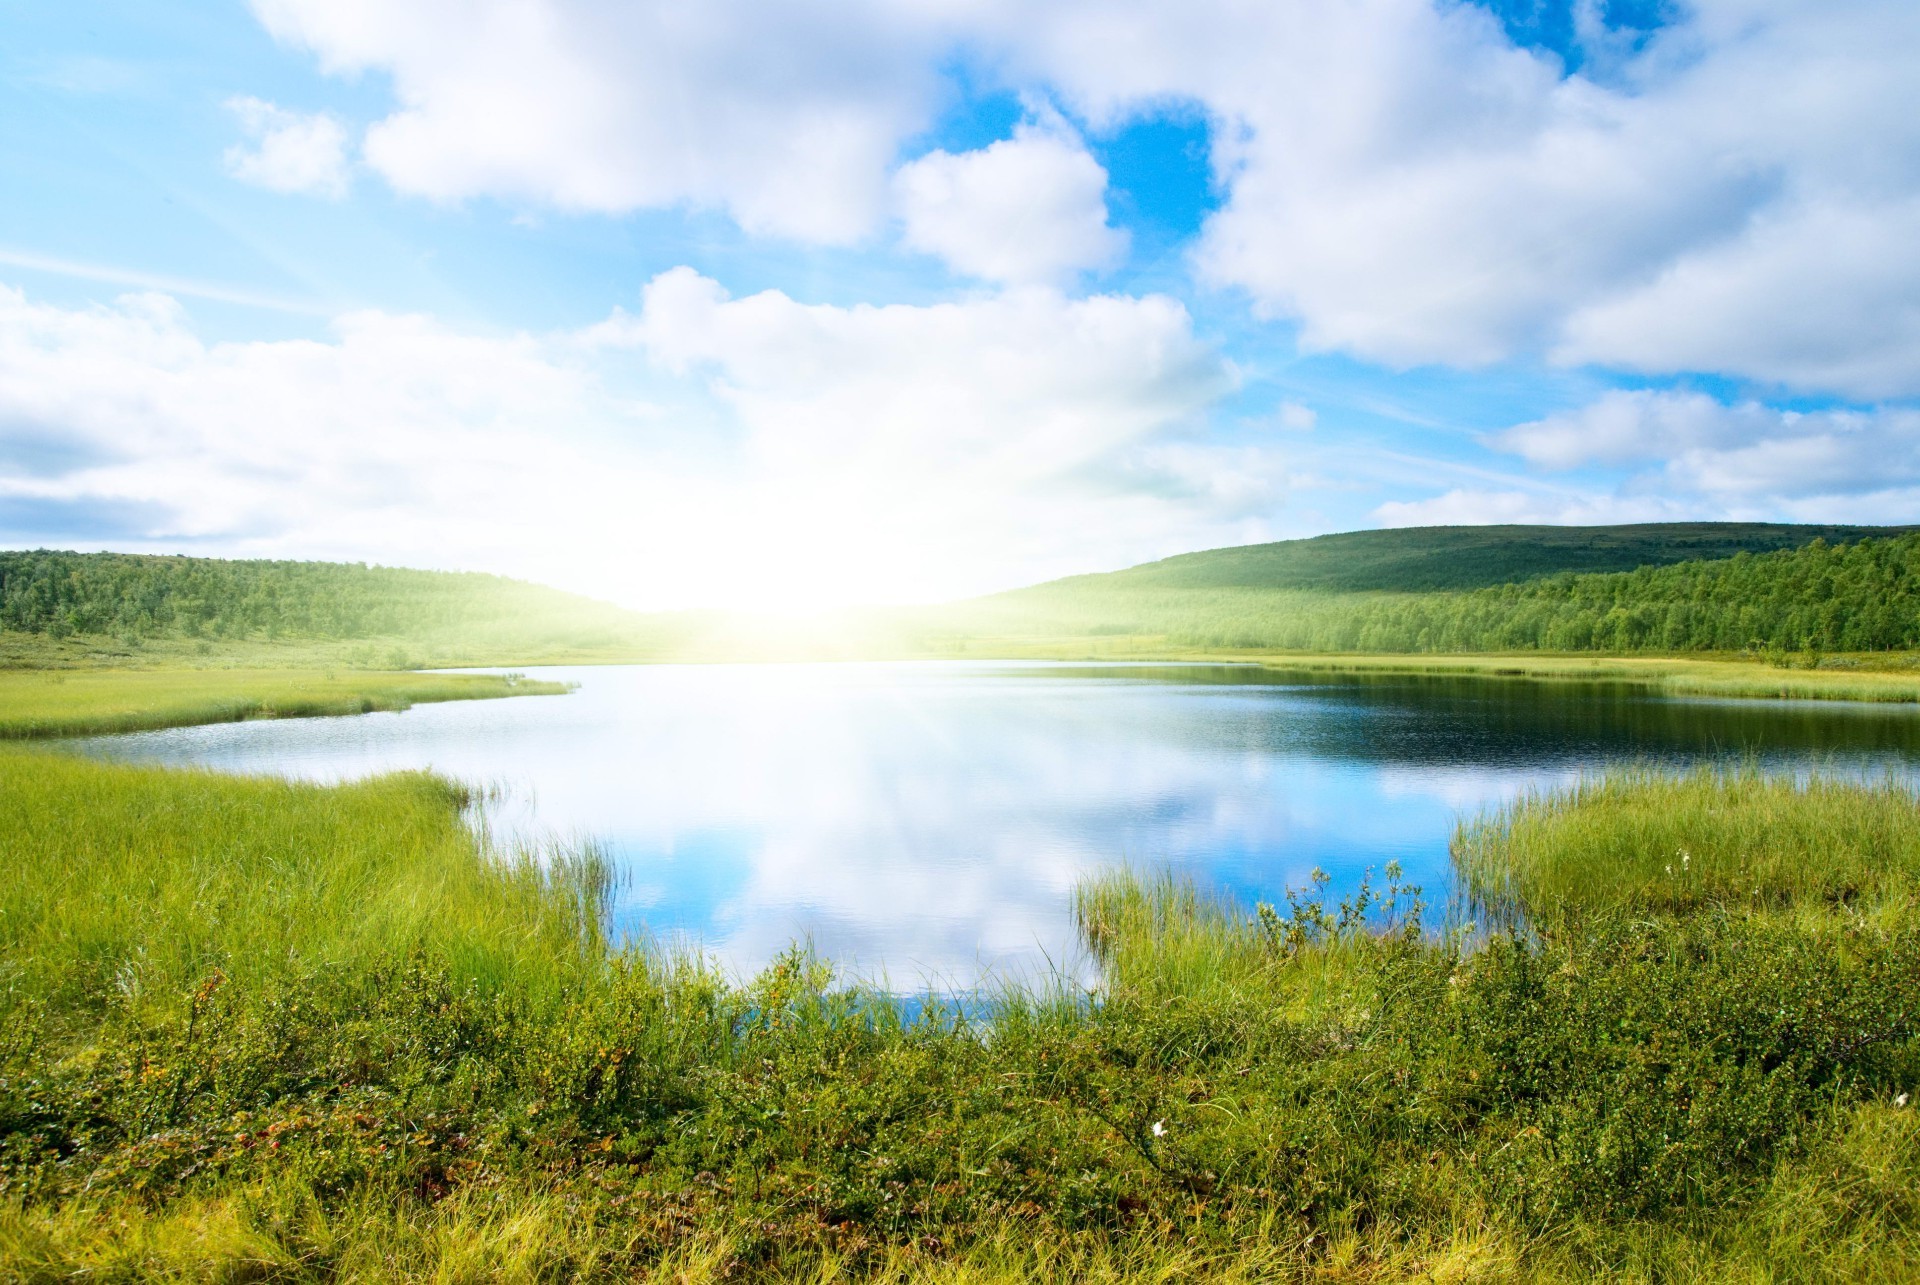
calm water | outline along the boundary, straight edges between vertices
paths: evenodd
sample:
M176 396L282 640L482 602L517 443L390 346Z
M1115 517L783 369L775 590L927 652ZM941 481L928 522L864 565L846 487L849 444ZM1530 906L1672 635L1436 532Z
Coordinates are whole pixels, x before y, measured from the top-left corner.
M1920 711L1823 703L1663 700L1616 687L1478 680L1388 679L1302 682L1243 667L924 664L609 667L529 671L581 685L572 696L428 705L402 714L220 725L77 741L84 753L327 780L416 766L506 788L491 823L509 834L592 837L623 871L615 909L622 931L692 939L744 973L800 938L852 971L910 990L929 983L952 988L1076 961L1069 894L1084 874L1117 864L1173 868L1250 903L1304 883L1317 865L1343 886L1396 858L1437 902L1449 889L1448 840L1457 817L1618 759L1685 762L1751 754L1774 766L1909 771L1920 748Z

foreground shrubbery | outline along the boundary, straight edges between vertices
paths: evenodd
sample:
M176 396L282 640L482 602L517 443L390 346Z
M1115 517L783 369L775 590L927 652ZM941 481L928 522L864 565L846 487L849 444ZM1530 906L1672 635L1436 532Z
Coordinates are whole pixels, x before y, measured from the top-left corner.
M335 790L14 758L0 772L41 791L28 817L60 804L108 810L83 849L108 857L117 833L134 875L70 879L56 894L8 891L0 926L9 987L0 1021L0 1258L16 1276L578 1276L746 1279L819 1273L934 1280L1011 1278L1586 1279L1603 1270L1668 1279L1900 1277L1920 1227L1920 1128L1898 1098L1920 1081L1920 928L1899 878L1881 879L1875 916L1732 896L1588 915L1532 937L1437 941L1419 931L1407 889L1377 904L1232 914L1173 884L1099 883L1082 891L1080 916L1108 978L1103 996L1006 996L985 1022L930 1006L911 1021L796 953L745 986L690 963L607 953L596 943L591 868L545 875L463 845L452 794L416 777ZM8 866L37 881L57 874L56 844L22 840L18 815L1 831ZM147 914L88 907L146 880ZM135 815L204 842L145 847ZM1493 870L1502 832L1492 823L1469 833L1484 870ZM1776 818L1829 802L1790 791L1764 798ZM1511 819L1517 846L1540 809L1582 807L1541 800ZM1748 804L1734 782L1720 801L1729 816ZM1633 801L1632 782L1588 802Z

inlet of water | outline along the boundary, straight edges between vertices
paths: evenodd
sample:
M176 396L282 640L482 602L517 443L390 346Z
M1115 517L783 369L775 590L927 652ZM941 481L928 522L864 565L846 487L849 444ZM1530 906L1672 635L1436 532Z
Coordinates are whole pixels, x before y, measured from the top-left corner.
M819 665L590 667L526 671L580 684L571 696L426 705L401 714L217 725L72 741L78 751L106 757L330 780L418 766L502 789L488 820L499 834L593 839L617 866L616 930L695 942L744 974L800 939L851 972L904 989L959 989L1076 964L1070 892L1086 874L1117 865L1172 870L1251 906L1327 870L1335 896L1395 859L1434 902L1450 892L1449 839L1457 817L1624 759L1680 764L1748 757L1775 768L1910 772L1920 757L1920 710L1832 703L1668 699L1623 686L1474 679L1350 677L1308 681L1248 666L904 663Z

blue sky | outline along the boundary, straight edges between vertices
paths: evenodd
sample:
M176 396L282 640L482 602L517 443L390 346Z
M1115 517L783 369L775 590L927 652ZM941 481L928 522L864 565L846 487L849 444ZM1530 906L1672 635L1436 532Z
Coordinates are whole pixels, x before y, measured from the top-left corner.
M596 0L277 0L148 6L0 1L0 542L347 559L506 571L646 606L937 599L1208 547L1369 526L1461 521L1914 520L1920 477L1920 15L1910 2L1357 0L1353 5L972 0L716 0L697 9Z

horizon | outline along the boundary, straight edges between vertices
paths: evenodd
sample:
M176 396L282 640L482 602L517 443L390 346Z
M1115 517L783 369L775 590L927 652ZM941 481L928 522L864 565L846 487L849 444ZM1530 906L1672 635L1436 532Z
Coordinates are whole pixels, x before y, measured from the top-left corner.
M0 69L11 198L0 215L0 543L21 547L372 563L508 575L648 611L937 603L1222 548L1404 526L1750 521L1903 525L1920 513L1920 81L1920 9L1896 1L1372 0L1350 7L1006 4L785 6L726 0L692 23L603 0L486 0L457 16L435 0L270 0L151 9L20 1Z
M1188 559L1346 537L1420 532L1493 531L1546 528L1600 532L1677 528L1760 527L1815 531L1836 529L1909 534L1920 531L1918 524L1768 523L1675 521L1590 525L1511 523L1449 524L1423 527L1363 528L1250 544L1180 551L1141 563L1076 572L1044 581L1003 586L964 598L898 602L843 602L819 604L759 604L653 608L629 608L610 599L594 599L641 615L712 614L796 626L811 618L824 625L830 617L845 624L844 613L899 608L957 606L972 601L1073 580L1099 579ZM423 566L361 559L338 561L262 557L214 560L312 563L450 575L471 575L512 580L542 588L560 587L481 568ZM90 554L206 559L208 554L104 548L88 549L41 547L29 549L0 547L0 555L30 553L85 556ZM594 595L568 591L593 600Z

